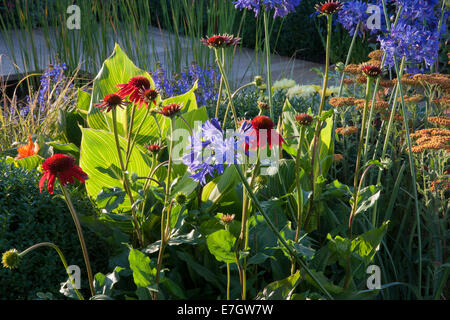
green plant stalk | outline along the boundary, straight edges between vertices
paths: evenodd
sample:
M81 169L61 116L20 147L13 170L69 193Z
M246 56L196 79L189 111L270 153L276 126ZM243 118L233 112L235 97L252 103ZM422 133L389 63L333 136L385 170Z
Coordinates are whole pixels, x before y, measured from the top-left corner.
M276 227L263 209L257 198L254 194L243 172L241 166L235 166L242 183L247 191L250 198L254 204L255 209L259 211L267 223L269 227L276 236L281 243L286 249L291 257L297 261L297 262L305 271L317 285L320 289L329 299L333 300L332 296L320 281L308 267L301 257L297 256L293 249L289 245L283 237L278 231Z
M224 81L223 75L220 80L219 90L218 95L217 103L216 107L215 118L218 118L219 115L220 105L223 91ZM225 65L224 54L224 50L222 50L222 64Z
M224 70L224 66L223 66L220 58L219 55L218 49L214 48L214 50L216 58L216 62L219 68L219 70L224 81L225 85L228 95L230 101L230 105L234 119L236 129L240 128L239 127L237 118L237 114L235 108L233 100L233 96L231 90L227 76ZM225 115L223 127L225 127L227 118L228 111L228 107Z
M49 247L54 249L58 254L60 258L61 262L62 262L72 284L72 286L79 300L84 300L83 296L81 294L75 286L75 283L69 271L68 273L68 264L62 252L59 248L59 247L52 243L48 242L44 242L32 246L18 254L20 255L18 256L22 257L34 250L41 247Z
M159 290L160 272L162 268L163 258L164 251L167 244L170 233L170 217L172 206L172 202L170 202L170 197L171 187L170 189L171 182L171 178L173 161L173 157L172 153L173 149L173 135L175 122L175 118L172 116L171 121L170 137L169 150L168 171L167 182L165 197L165 205L161 219L161 245L158 257L157 269L156 280L156 285ZM158 291L154 295L154 299L158 301Z
M352 210L350 215L349 222L349 239L352 240L352 231L353 219L356 213L358 205L358 200L357 202L359 190L358 186L360 166L361 158L361 154L363 149L364 141L364 135L366 130L368 107L372 92L374 78L368 76L367 79L366 91L365 104L363 114L359 146L358 146L356 163L354 179L354 186L353 199L354 201Z
M330 55L331 45L332 23L332 15L328 13L327 18L327 32L326 53L326 57L325 72L322 92L320 105L318 115L319 120L317 122L315 129L315 133L313 141L312 156L312 161L311 184L312 188L311 203L308 214L308 218L312 215L312 211L314 207L314 201L316 189L316 171L314 165L315 165L316 155L318 152L319 139L321 130L322 123L320 119L322 115L326 99L326 92L328 84L329 78ZM307 228L307 222L305 226ZM309 219L306 220L309 222ZM320 215L320 211L318 214Z
M89 258L87 248L84 237L79 219L68 192L66 188L63 184L60 184L67 204L72 216L77 232L81 246L84 260L85 262L88 275L89 285L92 296L95 296L95 292L93 284L93 280L94 280L91 267Z
M127 177L125 166L122 155L117 127L117 116L115 108L112 112L113 132L115 138L115 142L119 160L121 167L123 180L123 184L125 191L130 199L131 205L131 209L134 227L138 238L139 244L142 248L144 243L142 237L136 213L133 207L134 199L132 195L131 190L129 186L128 175Z
M422 253L421 226L420 217L419 202L417 190L416 179L416 173L414 160L413 155L411 150L412 148L409 126L408 121L408 117L406 105L404 100L401 77L398 82L400 92L401 104L405 127L405 135L407 143L409 160L411 175L413 191L413 195L415 202L415 206L417 229L419 262L418 281L418 292L419 296L422 296L421 290L422 286ZM401 71L399 69L398 63L394 55L394 63L396 72L398 75ZM405 57L403 57L401 61L401 65L405 65Z
M348 66L350 62L351 55L353 51L354 45L355 44L358 33L357 31L358 31L360 27L361 21L359 21L355 29L354 35L353 35L351 43L349 49L344 67L344 68ZM339 91L338 95L339 97L342 95L343 87L344 82L345 74L343 71L341 77Z
M270 117L272 120L274 115L273 111L273 107L274 103L273 104L272 87L271 64L271 56L270 43L269 20L269 14L268 10L264 10L264 21L265 43L266 62L267 74L267 83L268 93L269 103Z
M364 146L363 159L363 163L367 162L369 146L369 140L370 142L372 123L375 111L375 107L377 96L378 91L379 89L380 77L378 77L375 84L375 88L373 94L372 102L370 111L369 115L368 124L366 135L366 143ZM383 57L380 68L383 69L386 59L386 54L384 54Z
M148 106L147 109L146 113L139 126L136 132L133 137L129 152L127 155L125 163L125 168L128 169L128 167L131 156L133 150L138 136L150 112L150 106Z
M448 0L442 0L441 9L441 13L440 18L438 24L437 33L438 35L441 33L441 29L445 12L446 11L445 9L446 1ZM439 58L437 58L436 63L433 64L430 69L430 73L434 73L435 70L439 63Z

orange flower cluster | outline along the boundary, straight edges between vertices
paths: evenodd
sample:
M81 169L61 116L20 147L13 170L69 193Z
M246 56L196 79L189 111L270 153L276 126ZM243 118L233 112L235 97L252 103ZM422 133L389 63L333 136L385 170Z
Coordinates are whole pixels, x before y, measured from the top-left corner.
M444 181L440 180L436 180L432 182L430 189L430 191L435 192L433 191L441 192L445 192L450 191L450 179L449 181L448 179Z
M358 128L354 126L349 126L351 127L341 127L336 129L336 133L339 134L344 135L342 136L356 134L358 133Z
M428 85L435 86L442 90L446 90L450 89L450 75L434 73L435 74L417 74L413 76L414 81L415 80L423 86Z
M447 127L450 127L450 116L440 116L436 117L429 117L428 120L430 122L439 125Z
M419 86L422 84L417 80L419 79L415 79L413 74L411 73L406 73L408 74L404 74L401 79L402 83L403 84L411 86ZM393 79L393 83L396 84L397 84L398 80L397 78L395 79Z
M412 146L412 153L420 153L426 150L446 150L446 152L450 152L450 130L445 129L433 128L428 129L423 129L416 132L410 135L411 138L416 139L416 146Z
M395 84L396 83L392 80L380 80L379 84L381 87L388 88L392 88Z
M355 81L353 79L347 78L345 79L344 80L344 84L349 85L354 84Z
M398 113L395 113L394 116L394 121L404 122L404 117ZM383 113L381 118L382 118L383 121L389 121L391 114L391 112L387 112Z
M361 74L362 70L360 65L352 64L350 64L346 66L344 70L344 73L352 74L356 75Z
M359 99L357 99L353 97L334 97L329 100L329 104L335 107L338 107L351 106L355 105Z
M338 162L342 161L344 158L342 154L334 154L333 157L333 161Z
M370 53L369 53L368 57L372 59L373 60L381 61L384 53L382 50L375 50Z
M405 103L417 103L423 100L424 96L420 94L416 94L412 96L408 96L406 94L403 99L404 99ZM397 101L401 103L401 98L397 98L399 99Z
M433 102L438 105L445 106L446 106L450 105L450 96L444 96L438 99L434 99Z
M379 101L381 100L377 101L376 100L374 107L376 112L377 111L386 111L388 108L389 110L389 103L385 101ZM356 109L360 110L364 109L365 105L365 101L360 101L357 105ZM373 103L372 99L370 102L369 100L369 111L371 108Z

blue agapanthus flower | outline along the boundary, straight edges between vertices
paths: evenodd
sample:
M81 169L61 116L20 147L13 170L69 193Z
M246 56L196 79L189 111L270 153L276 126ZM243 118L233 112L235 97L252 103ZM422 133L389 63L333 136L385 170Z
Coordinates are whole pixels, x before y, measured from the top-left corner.
M214 177L223 173L225 166L229 166L233 164L242 164L244 160L245 155L249 155L244 146L244 142L248 140L247 134L251 128L251 124L245 121L238 132L230 134L226 136L218 120L216 118L207 121L201 126L199 130L193 132L189 139L190 143L188 147L190 152L183 156L183 163L188 166L190 172L192 173L191 178L204 186L207 182L207 176Z
M236 8L243 9L247 9L251 10L255 12L255 16L259 15L260 11L270 10L274 10L274 18L279 17L283 17L287 15L292 12L295 12L295 8L300 4L301 0L235 0L234 3Z
M420 64L424 63L427 67L434 63L438 55L440 41L436 32L430 31L424 27L420 27L407 24L403 22L399 22L396 26L392 28L391 33L384 36L379 36L378 40L379 40L381 48L386 54L386 65L390 67L394 66L394 57L400 60L405 57L407 63L412 64Z
M338 13L338 21L345 29L349 31L350 35L353 36L355 31L358 24L359 23L363 25L365 24L369 17L367 10L368 7L366 2L360 1L348 1L343 4L342 9ZM359 28L358 35L362 35L362 28Z

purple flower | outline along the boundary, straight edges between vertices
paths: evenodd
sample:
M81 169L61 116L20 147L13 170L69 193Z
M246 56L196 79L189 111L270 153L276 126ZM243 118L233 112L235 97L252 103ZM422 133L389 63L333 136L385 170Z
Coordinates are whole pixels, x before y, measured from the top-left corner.
M183 156L183 163L188 166L190 172L192 173L191 178L204 186L207 182L207 176L214 177L219 174L223 174L224 166L229 166L233 164L243 164L244 156L249 154L244 149L244 141L248 140L247 135L249 127L245 123L237 133L230 134L226 138L220 123L217 119L212 119L204 123L197 132L194 131L190 138L189 153Z
M301 0L238 0L234 1L235 7L241 9L247 9L255 11L255 16L258 16L261 10L274 10L274 18L279 17L283 17L287 15L292 12L295 12L295 7L300 4Z

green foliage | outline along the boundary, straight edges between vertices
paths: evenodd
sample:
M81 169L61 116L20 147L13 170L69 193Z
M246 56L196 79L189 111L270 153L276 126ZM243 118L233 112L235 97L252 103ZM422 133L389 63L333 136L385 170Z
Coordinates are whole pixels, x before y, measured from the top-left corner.
M82 280L87 277L84 271L84 264L80 245L72 218L65 202L59 195L51 196L46 191L39 193L38 183L40 176L37 171L30 171L7 164L0 159L0 252L15 248L20 251L40 242L52 242L59 246L66 258L69 265L79 265L82 271ZM40 249L25 256L22 260L19 268L14 270L0 269L0 299L36 299L36 292L51 292L57 298L63 298L59 293L59 284L67 279L67 274L56 252L45 249ZM112 247L100 234L84 228L87 245L94 271L101 271L107 269L109 256L115 253ZM74 189L70 192L77 210L87 216L95 214L90 202L80 191ZM87 288L87 282L82 282L82 287Z

